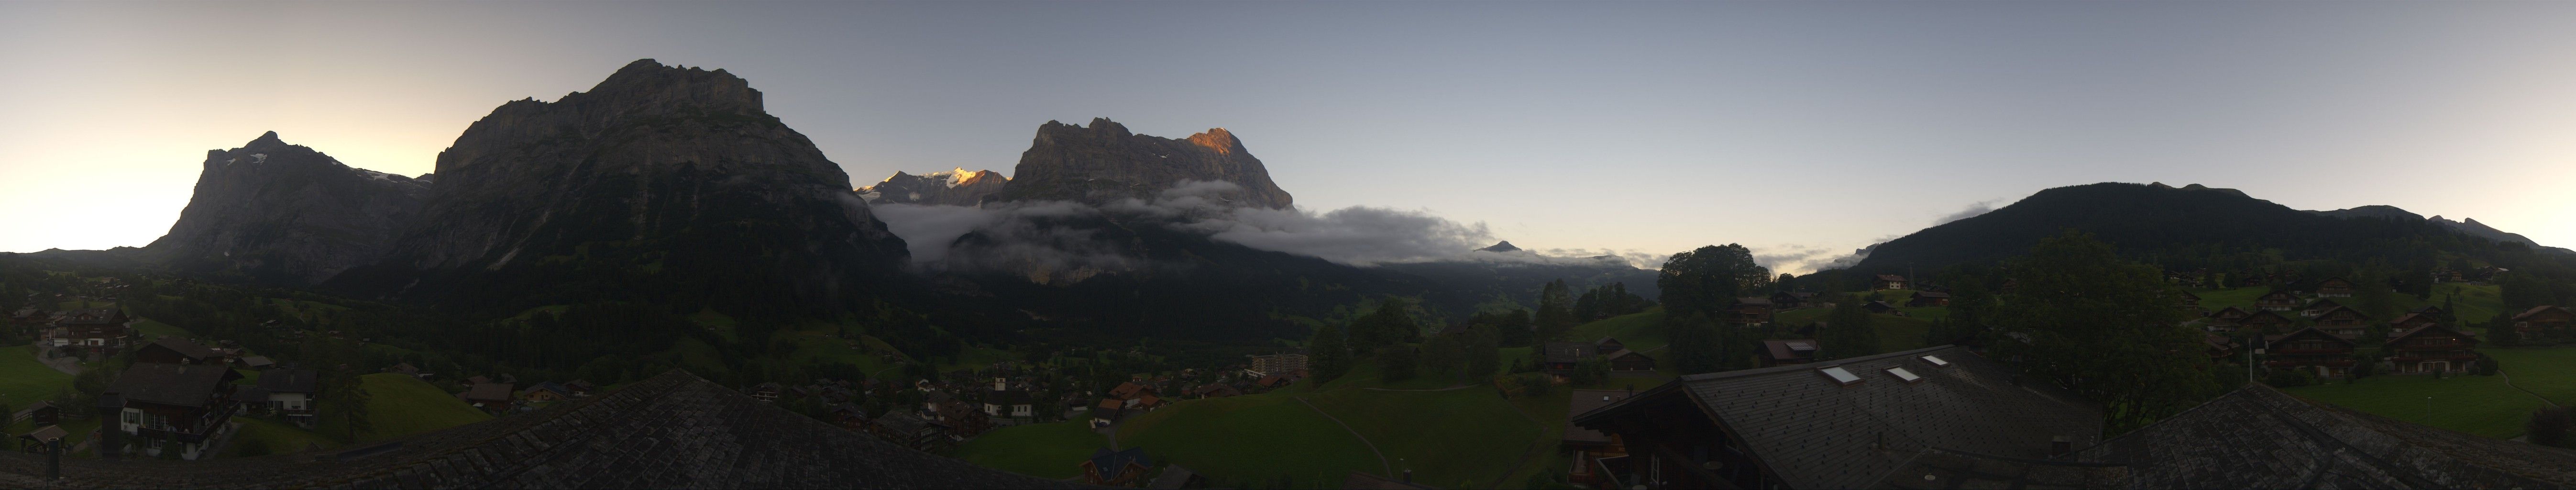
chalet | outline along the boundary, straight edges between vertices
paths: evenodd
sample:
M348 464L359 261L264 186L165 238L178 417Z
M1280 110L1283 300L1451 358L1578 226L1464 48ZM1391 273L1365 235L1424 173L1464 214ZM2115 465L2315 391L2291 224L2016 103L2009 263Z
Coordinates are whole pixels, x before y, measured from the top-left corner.
M1871 284L1873 291L1882 290L1900 290L1909 289L1910 282L1906 277L1897 275L1887 274L1877 274Z
M2478 358L2473 349L2479 340L2464 332L2435 323L2424 323L2392 335L2387 345L2394 355L2389 358L2399 373L2419 373L2464 371Z
M1288 375L1270 375L1257 378L1252 385L1266 390L1280 388L1292 385L1293 383L1302 378L1298 376Z
M827 412L825 420L843 428L847 430L862 432L867 432L870 420L862 408L852 403L842 403L835 406Z
M1745 297L1736 299L1724 309L1726 319L1731 322L1751 324L1768 323L1773 319L1774 307L1768 297Z
M1915 467L1927 457L1965 454L2032 462L2064 455L2102 440L2104 409L2048 384L2022 381L2016 368L1986 359L1960 346L1945 346L1839 360L1828 364L1795 365L1690 375L1571 417L1572 424L1616 437L1627 455L1593 460L1600 488L1890 488L1889 476ZM1936 481L1929 488L1955 488ZM1903 482L1925 473L1909 472Z
M1250 356L1250 368L1246 369L1247 374L1255 377L1304 371L1308 368L1308 355L1293 353L1283 353L1281 354L1259 355Z
M1624 343L1614 337L1609 337L1605 336L1595 341L1595 352L1614 352L1625 348Z
M2432 316L2420 313L2408 313L2388 322L2390 332L2404 332L2419 327L2429 325L2437 325L2442 322Z
M1765 348L1760 359L1763 367L1809 363L1814 361L1818 348L1818 343L1813 339L1780 339L1761 341Z
M2199 305L2201 298L2195 294L2186 290L2174 289L2174 305L2177 309L2193 312L2201 311Z
M1092 427L1097 428L1107 428L1125 416L1126 401L1114 399L1103 399L1089 408L1092 419Z
M1132 382L1123 382L1110 391L1110 398L1123 401L1133 400L1154 394L1154 390L1146 386Z
M204 456L211 442L220 441L231 415L237 411L231 399L234 381L242 378L238 372L224 367L150 363L136 363L124 371L105 391L102 404L112 399L121 404L116 431L143 441L145 453L153 456L174 453L181 459L193 460Z
M1006 378L995 377L989 389L985 390L981 408L987 416L995 418L1006 418L1026 420L1035 418L1036 405L1028 390L1012 388Z
M1775 307L1781 309L1792 309L1817 306L1819 302L1816 292L1797 292L1783 291L1775 293L1769 297Z
M515 407L515 386L509 383L493 382L485 382L472 385L464 392L457 395L460 400L487 412L504 413Z
M2231 331L2240 326L2245 318L2252 314L2235 306L2230 306L2211 313L2207 317L2209 321L2208 325L2217 330Z
M1579 363L1598 354L1596 344L1580 342L1548 342L1543 345L1544 355L1541 368L1547 371L1562 373L1573 371Z
M1574 455L1568 474L1573 482L1591 488L1619 488L1615 486L1605 486L1613 482L1600 479L1601 473L1594 470L1599 459L1624 457L1628 455L1616 436L1575 425L1569 421L1562 432L1561 445L1563 450ZM1581 414L1626 399L1634 391L1612 390L1572 390L1568 414Z
M947 429L948 435L953 441L963 441L979 435L991 429L993 425L991 417L973 405L959 403L943 406L941 410L932 413L933 419Z
M2301 303L2299 298L2294 294L2286 290L2274 290L2256 298L2255 303L2258 310L2271 311L2291 311L2298 308Z
M942 413L951 406L966 404L945 391L931 391L925 394L920 411L926 414L932 414L932 420L937 420L936 414Z
M270 411L284 416L298 425L308 429L312 428L316 422L317 408L316 401L321 390L317 370L276 370L261 374L257 387L265 396L258 400L242 399L242 403L263 403Z
M1242 395L1242 391L1234 386L1223 383L1211 383L1191 389L1189 395L1199 398L1222 398Z
M2230 337L2221 335L2205 335L2203 341L2206 353L2214 363L2225 363L2244 360L2239 358L2234 339Z
M2465 273L2455 269L2444 268L2433 271L2432 277L2435 282L2465 282L2467 277Z
M2516 332L2527 338L2547 337L2552 338L2563 338L2569 336L2571 329L2576 329L2576 314L2566 308L2555 306L2538 306L2513 316L2510 320Z
M555 382L548 381L538 383L525 390L520 396L527 402L534 403L556 402L571 399L571 390L563 385Z
M887 442L920 451L937 453L943 452L955 442L946 435L946 428L939 424L922 418L907 411L898 410L873 419L869 423L869 432Z
M1653 371L1656 366L1656 361L1642 353L1625 349L1621 349L1604 355L1611 371Z
M2342 377L2355 363L2354 354L2356 347L2352 339L2314 328L2304 328L2290 334L2267 336L2265 344L2268 348L2264 364L2265 368L2310 370L2320 377Z
M2272 310L2259 310L2239 321L2239 328L2246 331L2261 332L2268 334L2274 332L2285 332L2294 324L2293 320Z
M2348 339L2360 339L2368 333L2371 322L2367 316L2354 309L2345 307L2334 307L2318 315L2313 322L2313 327Z
M45 324L51 321L51 315L45 311L37 308L30 307L17 310L10 314L9 319L11 324L23 327L31 327Z
M571 391L571 395L576 398L587 397L593 392L596 391L596 387L591 383L584 380L577 379L572 381L564 383L565 387Z
M2313 318L2321 315L2327 311L2342 306L2339 302L2325 298L2320 298L2301 307L2299 310L2303 316Z
M245 356L237 359L234 365L240 368L257 371L272 369L276 367L276 363L271 359L264 356Z
M1863 305L1864 309L1871 313L1884 314L1894 314L1902 317L1904 313L1893 306L1883 301L1870 301Z
M137 335L127 324L132 320L120 310L115 308L73 310L54 322L55 328L48 331L47 346L83 346L95 353L124 349Z
M2339 277L2332 277L2318 282L2316 286L2316 294L2322 297L2352 297L2356 287L2354 283Z
M1910 297L1905 306L1917 307L1948 306L1952 297L1949 293L1924 291L1915 293Z
M212 348L190 341L174 337L165 337L144 346L133 354L135 362L172 364L206 365L216 363L222 356Z
M36 426L39 428L19 436L21 450L30 453L39 453L44 452L48 446L57 446L67 452L73 448L60 444L69 436L70 432L56 425L47 424Z
M766 402L774 402L779 398L783 391L783 387L779 384L774 382L765 382L753 387L748 393L753 398L759 401ZM945 396L944 394L934 393L933 396Z
M25 408L13 413L10 421L23 420L31 420L34 426L46 426L61 423L61 410L47 401L38 401Z
M1105 448L1097 450L1090 458L1078 463L1082 471L1083 482L1091 485L1110 486L1134 486L1152 468L1152 462L1140 447L1131 447L1125 450L1113 451Z

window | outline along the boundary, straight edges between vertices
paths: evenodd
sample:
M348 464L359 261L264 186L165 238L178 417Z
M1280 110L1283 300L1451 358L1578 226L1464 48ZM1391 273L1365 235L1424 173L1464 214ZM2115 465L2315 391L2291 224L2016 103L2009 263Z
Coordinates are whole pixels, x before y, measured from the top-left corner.
M1907 383L1913 383L1920 382L1923 378L1901 367L1893 367L1885 370L1885 372Z
M1933 355L1925 355L1918 358L1936 367L1943 368L1949 367L1952 363Z
M127 410L122 412L122 420L124 424L133 425L139 425L141 422L140 416L141 412L132 410Z
M1818 370L1819 372L1828 377L1841 386L1850 386L1858 384L1863 381L1860 377L1854 374L1842 367L1829 367Z

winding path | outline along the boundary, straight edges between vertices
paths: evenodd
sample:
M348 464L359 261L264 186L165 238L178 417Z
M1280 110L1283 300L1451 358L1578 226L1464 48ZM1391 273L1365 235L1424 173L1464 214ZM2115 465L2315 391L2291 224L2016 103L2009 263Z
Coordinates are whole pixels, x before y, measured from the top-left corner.
M1506 468L1487 488L1504 488L1504 484L1510 476L1516 473L1531 460L1549 448L1550 441L1545 437L1548 432L1546 424L1540 421L1517 404L1510 403L1507 399L1506 404L1522 417L1538 425L1538 440L1533 441L1530 449L1526 450L1520 460Z
M1305 397L1293 397L1298 401L1308 407L1315 412L1342 427L1371 450L1380 460L1382 467L1382 475L1393 476L1394 472L1384 455L1376 446L1357 431L1330 414L1313 405Z
M2500 369L2496 371L2498 376L2503 378L2508 385L2520 391L2538 398L2546 404L2552 407L2558 407L2559 405L2541 395L2513 384L2509 374Z

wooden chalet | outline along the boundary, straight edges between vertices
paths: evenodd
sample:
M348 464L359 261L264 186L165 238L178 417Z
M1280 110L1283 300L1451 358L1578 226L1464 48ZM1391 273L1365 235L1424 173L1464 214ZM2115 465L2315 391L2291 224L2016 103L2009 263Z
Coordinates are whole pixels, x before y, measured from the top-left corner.
M1140 447L1131 447L1125 450L1113 451L1105 448L1099 449L1089 458L1079 463L1083 473L1083 482L1091 485L1108 486L1134 486L1152 469L1152 462Z
M1243 395L1242 391L1234 386L1220 382L1214 382L1191 389L1188 395L1198 398L1221 398Z
M1542 345L1544 351L1541 368L1543 370L1561 374L1573 371L1579 363L1596 355L1598 346L1592 343L1578 342L1549 342Z
M1618 488L1596 469L1600 459L1625 457L1627 453L1616 435L1575 425L1569 420L1563 430L1561 438L1561 448L1574 456L1567 474L1572 482L1591 488ZM1568 414L1582 414L1625 399L1636 392L1623 390L1579 390L1572 390Z
M2411 329L2428 325L2437 325L2443 323L2433 316L2420 313L2408 313L2388 322L2390 332L2403 332Z
M2233 337L2221 335L2210 334L2204 336L2203 342L2206 353L2214 363L2224 363L2245 361L2238 354L2237 344Z
M219 364L223 356L212 348L190 341L174 337L165 337L145 345L134 353L135 362L196 365Z
M1036 403L1030 390L1022 389L1011 386L1007 378L996 377L989 388L982 393L982 409L986 415L995 418L1006 418L1022 420L1034 419L1036 412Z
M502 413L510 410L516 406L515 385L501 382L485 382L472 385L464 392L457 395L460 400L479 409L492 413Z
M53 405L48 401L41 400L11 414L11 422L18 420L30 420L36 426L45 426L58 424L62 421L60 416L61 412L60 408Z
M1819 306L1819 296L1812 292L1799 292L1783 291L1774 293L1770 298L1775 307L1781 309L1792 309Z
M2356 362L2354 358L2356 346L2353 340L2315 328L2305 328L2288 334L2272 336L2267 336L2265 344L2268 348L2263 364L2266 368L2310 370L2319 377L2331 378L2344 376Z
M2199 296L2186 290L2178 289L2172 290L2174 299L2173 304L2176 308L2184 311L2193 312L2201 311L2199 304L2201 300Z
M1884 314L1892 314L1900 315L1904 314L1894 306L1884 301L1869 301L1863 305L1863 309L1871 313Z
M2464 332L2436 323L2424 323L2392 335L2388 345L2393 354L2389 359L2399 373L2419 373L2464 371L2478 358L2474 348L2479 340Z
M2255 302L2257 310L2272 311L2291 311L2296 309L2302 304L2298 296L2286 290L2274 290L2256 298Z
M283 416L300 426L309 429L315 426L318 407L317 403L321 389L317 370L272 370L262 374L257 385L263 398L255 400L245 399L241 403L252 404L264 404L269 411Z
M95 354L124 349L134 341L138 334L126 324L133 320L118 308L102 308L70 311L54 323L55 328L48 330L44 342L49 346L77 346L86 347Z
M1914 293L1907 302L1905 306L1916 307L1949 306L1951 298L1951 294L1944 292L1923 291Z
M1777 339L1760 341L1764 347L1760 360L1763 367L1798 364L1806 364L1814 361L1818 350L1818 342L1813 339Z
M1894 289L1901 290L1910 288L1910 281L1904 276L1888 274L1877 274L1871 284L1873 291Z
M99 402L102 407L112 404L121 407L115 430L142 441L144 453L155 457L174 453L181 459L195 460L205 456L211 442L219 441L232 415L237 411L232 399L234 381L242 377L237 371L221 366L149 363L137 363L126 369L105 391ZM121 453L123 447L110 449Z
M2292 319L2273 310L2261 310L2253 312L2238 322L2238 328L2247 331L2261 332L2267 334L2278 332L2286 332L2295 323Z
M2576 314L2566 308L2557 306L2538 306L2512 316L2510 320L2515 331L2526 338L2564 338L2570 336L2572 330L2576 330Z
M2312 327L2349 339L2360 339L2367 335L2372 322L2369 317L2352 308L2338 306L2327 310L2313 319Z
M558 383L546 381L531 386L521 394L522 398L531 403L563 401L572 398L570 389Z
M1610 353L1603 355L1611 371L1654 371L1656 364L1656 360L1642 353L1625 349L1621 349Z
M2322 297L2349 297L2353 296L2356 286L2353 282L2340 277L2331 277L2316 283L2316 294Z
M1772 321L1775 311L1775 307L1768 297L1745 297L1736 299L1728 306L1724 310L1727 321L1738 323L1752 324L1767 323Z
M2065 391L2020 379L2018 369L1983 358L1960 346L1944 346L1838 360L1831 363L1783 366L1685 376L1569 418L1574 425L1616 437L1626 455L1591 459L1596 488L1883 488L1909 484L1929 488L1960 488L1943 482L1914 480L1917 475L1960 472L1914 472L1924 460L1968 453L1997 459L1998 467L2018 467L2065 455L2103 440L2103 408ZM2062 486L2057 482L2031 482L2030 488ZM1990 488L2023 487L2017 481Z
M1625 343L1613 337L1606 336L1594 341L1595 349L1596 352L1613 352L1625 349Z
M835 406L828 411L824 420L847 430L867 433L870 421L864 409L853 403L842 403Z
M2253 314L2235 306L2229 306L2208 314L2208 325L2216 330L2227 331L2232 331L2241 326L2244 319Z
M2325 298L2321 298L2317 300L2306 304L2299 309L2302 315L2306 317L2313 318L2321 315L2327 311L2335 308L2342 307L2343 305L2331 299Z
M953 446L955 441L947 437L945 427L907 411L897 410L870 420L868 432L887 442L925 452L940 453Z

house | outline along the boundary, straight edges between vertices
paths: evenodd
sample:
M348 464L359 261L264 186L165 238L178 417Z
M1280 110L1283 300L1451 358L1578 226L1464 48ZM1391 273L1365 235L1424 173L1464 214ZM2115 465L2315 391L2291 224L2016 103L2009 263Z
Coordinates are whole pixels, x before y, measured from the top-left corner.
M1210 488L1209 480L1203 475L1198 474L1187 468L1177 465L1167 464L1159 474L1147 484L1145 488L1158 489L1195 489Z
M2331 277L2316 283L2316 294L2322 297L2349 297L2353 296L2356 285L2352 282L2339 277Z
M234 382L242 377L239 373L226 367L177 364L136 363L124 371L105 391L100 403L116 402L120 405L117 431L142 441L145 454L156 456L174 453L181 459L194 460L204 456L211 442L220 441L231 415L237 411L231 399ZM123 453L122 447L111 450Z
M1624 349L1624 343L1614 337L1609 337L1605 336L1595 341L1595 352L1612 352Z
M1906 277L1897 275L1887 274L1877 274L1871 284L1873 291L1894 289L1897 290L1909 289L1910 282Z
M240 358L236 361L235 365L241 368L255 371L273 369L277 364L272 360L264 356L245 356Z
M515 407L515 385L510 383L492 382L485 382L471 385L465 392L458 394L460 400L487 412L496 413L504 413Z
M48 331L48 346L83 346L95 354L126 348L136 335L132 328L125 325L132 319L117 308L72 310L54 322L55 328Z
M932 413L933 419L946 428L949 436L952 440L961 442L990 430L993 426L991 417L974 405L959 403L951 403Z
M2393 335L2387 345L2394 355L2388 359L2399 373L2453 372L2466 370L2478 357L2473 349L2479 340L2464 332L2436 323L2422 323Z
M1597 478L1602 475L1595 470L1599 459L1624 457L1628 454L1615 435L1574 425L1570 420L1562 431L1561 448L1574 456L1568 472L1571 482L1591 488L1619 488L1607 481ZM1625 399L1635 392L1624 390L1572 390L1568 414L1581 414Z
M890 443L920 451L936 453L943 452L956 442L945 435L945 426L926 420L907 411L899 410L871 419L868 432Z
M2206 348L2206 353L2214 363L2227 363L2244 360L2239 358L2234 339L2223 335L2208 334L2204 336L2203 343Z
M2355 363L2354 354L2356 346L2352 339L2330 333L2313 327L2282 335L2267 336L2265 344L2268 348L2263 365L2270 369L2292 369L2309 370L2318 376L2328 378L2344 376Z
M1154 391L1148 387L1131 381L1122 383L1111 390L1109 394L1110 398L1123 401L1132 400L1146 396L1154 395Z
M1764 347L1760 361L1764 367L1810 363L1814 361L1819 345L1815 339L1780 339L1761 341Z
M1900 316L1904 315L1902 311L1898 310L1893 306L1883 301L1870 301L1863 305L1863 309L1871 313L1882 314L1894 314Z
M2576 329L2576 314L2566 308L2555 306L2537 306L2513 316L2510 320L2516 332L2526 338L2564 338L2572 334L2571 329Z
M136 362L172 364L186 364L199 365L216 364L221 355L213 349L197 343L175 337L163 337L144 346L134 354Z
M522 398L531 403L554 402L566 400L571 398L571 390L564 385L549 381L539 383L530 387L521 394Z
M1250 366L1246 372L1254 377L1303 371L1308 368L1308 355L1294 353L1285 353L1281 354L1259 355L1250 356Z
M1750 324L1768 323L1773 319L1774 307L1768 298L1762 297L1745 297L1736 299L1723 310L1727 321Z
M2320 298L2301 307L2299 310L2303 316L2313 318L2318 316L2329 310L2343 306L2338 302L2325 298Z
M2274 290L2256 298L2255 303L2258 310L2271 311L2290 311L2295 309L2301 304L2299 298L2294 294L2286 290Z
M783 392L783 387L779 384L775 382L764 382L753 387L748 393L752 398L764 402L775 402ZM932 393L936 397L944 397L944 394Z
M1262 388L1266 390L1284 387L1291 385L1302 377L1286 375L1268 375L1259 378L1254 382L1254 386Z
M843 428L847 430L863 432L867 431L870 420L863 409L855 404L849 403L842 403L835 406L827 412L825 420Z
M1082 470L1084 482L1091 485L1110 486L1133 486L1152 468L1152 462L1140 447L1131 447L1125 450L1113 451L1105 448L1099 449L1089 458L1077 464Z
M2253 314L2232 305L2211 313L2207 317L2209 321L2208 325L2217 330L2231 331L2241 326L2243 320Z
M1960 346L1943 346L1808 364L1690 375L1571 417L1574 425L1616 436L1629 456L1595 461L1601 488L1887 488L1890 475L1905 475L1901 482L1926 473L1909 472L1928 457L1945 459L1967 454L2029 462L2065 455L2100 441L2104 426L2103 407L2048 385L2021 380L2019 369L1986 359ZM1998 461L1999 469L2026 465ZM1955 488L1936 481L1930 488Z
M997 418L1006 418L1026 420L1034 418L1036 404L1027 390L1015 389L1009 386L1008 378L995 377L991 387L984 392L981 408L987 416Z
M1221 398L1242 395L1242 391L1233 386L1223 383L1210 383L1193 389L1190 394L1199 398Z
M1611 371L1654 371L1657 362L1652 358L1638 352L1625 349L1621 349L1604 355Z
M1914 293L1908 301L1905 306L1916 307L1949 306L1951 295L1945 292L1922 291Z
M2359 339L2367 335L2371 321L2367 316L2354 309L2338 306L2327 310L2314 318L2313 327L2348 339Z
M39 326L51 322L51 315L45 311L37 308L30 307L17 310L10 314L9 320L12 325L27 327Z
M1794 309L1814 306L1818 305L1817 294L1812 292L1799 292L1784 291L1775 293L1769 298L1777 309Z
M1090 408L1090 414L1092 418L1092 427L1101 428L1110 426L1125 416L1127 405L1125 401L1112 398L1104 398Z
M258 400L242 399L242 403L264 403L270 411L284 416L298 425L308 429L312 428L316 422L318 394L321 390L317 370L274 370L261 374L257 387L266 395Z
M10 422L18 420L31 420L34 426L47 426L61 423L60 408L53 405L47 401L37 401L25 408L13 413Z
M1573 371L1579 363L1597 355L1597 345L1583 342L1550 342L1543 344L1544 353L1541 370L1561 373Z
M2433 316L2420 313L2408 313L2388 322L2390 332L2403 332L2415 328L2428 325L2437 325L2442 322Z
M2288 317L2270 309L2256 311L2239 321L2239 328L2248 331L2268 333L2287 331L2294 322Z
M2193 312L2201 311L2199 305L2201 298L2195 294L2186 290L2176 289L2171 291L2175 294L2174 299L2174 305L2177 309Z
M20 451L28 453L44 453L49 446L59 446L64 452L69 452L72 448L65 445L58 444L69 436L70 432L58 426L47 424L38 425L36 429L19 436L20 444Z

